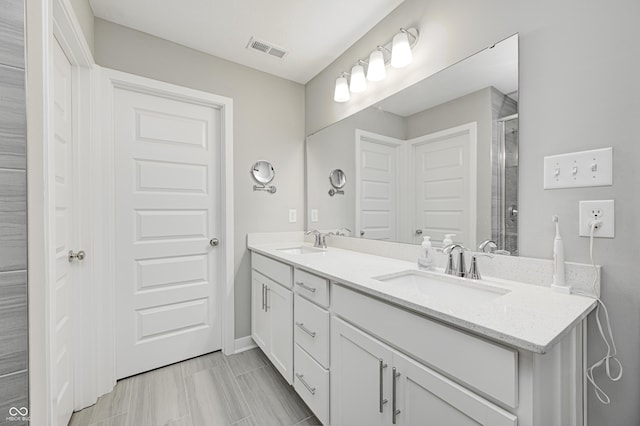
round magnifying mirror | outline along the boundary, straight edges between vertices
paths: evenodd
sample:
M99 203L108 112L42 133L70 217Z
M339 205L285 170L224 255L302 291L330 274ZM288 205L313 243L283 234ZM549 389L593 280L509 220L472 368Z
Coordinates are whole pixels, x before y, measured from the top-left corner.
M334 188L339 190L343 188L345 186L346 182L346 177L344 173L341 169L335 169L330 172L329 179L331 184Z
M262 184L266 184L270 183L273 179L275 175L274 169L271 163L264 160L260 160L253 164L251 171L253 178L258 182Z

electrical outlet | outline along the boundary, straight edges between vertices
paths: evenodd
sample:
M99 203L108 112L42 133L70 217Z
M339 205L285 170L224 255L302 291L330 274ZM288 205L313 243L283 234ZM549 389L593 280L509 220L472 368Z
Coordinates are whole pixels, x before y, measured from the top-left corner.
M318 222L318 209L311 209L311 222L314 223Z
M593 237L614 238L615 234L615 221L614 200L592 200L588 201L580 201L579 206L579 236L590 237L591 228L591 223L595 220L602 221L601 225L594 229Z
M289 221L290 223L294 223L297 222L297 210L295 209L289 209Z

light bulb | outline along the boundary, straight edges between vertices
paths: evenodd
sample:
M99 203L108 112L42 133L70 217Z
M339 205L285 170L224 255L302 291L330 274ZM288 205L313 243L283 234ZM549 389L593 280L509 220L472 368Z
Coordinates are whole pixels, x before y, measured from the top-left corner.
M400 68L404 67L408 65L412 62L412 55L411 48L409 42L407 33L403 31L395 35L392 42L392 52L391 65L395 68Z
M380 81L384 79L386 75L386 69L384 61L384 56L382 50L374 50L370 55L369 59L369 63L367 73L367 80L375 82Z
M362 92L366 90L366 80L364 72L364 68L360 65L353 66L351 71L350 88L350 92L357 93Z
M350 100L349 88L346 77L341 76L336 79L334 98L334 102L346 102Z

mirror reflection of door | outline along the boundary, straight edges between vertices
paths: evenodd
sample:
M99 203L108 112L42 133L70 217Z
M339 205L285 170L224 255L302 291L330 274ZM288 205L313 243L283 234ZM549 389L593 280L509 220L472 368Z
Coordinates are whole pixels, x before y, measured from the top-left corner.
M358 162L356 169L356 202L358 206L356 210L356 235L370 239L394 241L398 239L399 200L398 193L401 153L402 140L375 134L370 132L356 131L356 141Z
M466 247L476 247L476 124L471 123L408 140L410 147L409 186L413 188L411 199L413 203L411 222L420 233L416 233L417 242L424 236L430 236L433 242L442 243L445 234L456 234L455 241L461 243Z

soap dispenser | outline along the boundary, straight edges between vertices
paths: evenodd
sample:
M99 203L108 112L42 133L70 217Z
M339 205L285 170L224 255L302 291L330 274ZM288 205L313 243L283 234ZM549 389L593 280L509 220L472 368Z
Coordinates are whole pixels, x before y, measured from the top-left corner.
M456 234L445 234L445 238L443 240L443 247L445 247L454 243L453 238L454 236L455 238Z
M430 236L425 236L421 245L420 253L418 257L418 265L420 269L430 270L434 269L435 255L430 239Z

